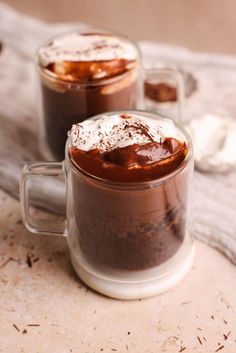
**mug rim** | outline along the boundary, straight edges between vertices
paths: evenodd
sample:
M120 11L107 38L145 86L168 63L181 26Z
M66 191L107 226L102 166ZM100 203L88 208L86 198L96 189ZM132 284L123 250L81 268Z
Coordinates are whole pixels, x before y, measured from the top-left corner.
M184 136L187 142L188 152L184 159L177 168L163 176L156 179L146 181L130 182L124 182L114 181L98 177L84 170L79 166L72 161L69 154L69 149L71 141L70 135L68 136L65 147L65 160L69 165L76 173L85 177L91 181L94 181L107 186L121 188L136 188L141 186L144 187L148 187L158 185L163 183L173 178L180 173L189 165L193 158L193 147L192 140L190 135L184 127L169 117L161 113L154 113L144 110L140 110L136 109L134 110L130 110L114 111L105 113L101 113L91 117L85 120L97 119L103 115L126 114L145 114L145 117L149 117L153 119L159 118L161 120L165 120L172 121L177 128Z
M81 28L76 28L72 29L63 32L57 35L51 37L46 41L43 42L37 49L35 55L35 62L40 73L49 79L53 80L61 84L68 84L72 87L77 86L87 87L88 86L101 86L106 84L111 84L121 79L137 68L142 67L142 56L141 51L136 41L132 40L127 36L119 32L107 29L100 29L95 27ZM137 52L137 66L120 74L110 78L106 78L96 81L92 81L84 83L80 83L79 81L74 81L64 80L59 78L52 72L43 67L40 63L40 59L39 50L43 47L49 44L53 40L65 35L72 33L91 33L96 31L98 34L102 33L115 36L128 42L134 46Z

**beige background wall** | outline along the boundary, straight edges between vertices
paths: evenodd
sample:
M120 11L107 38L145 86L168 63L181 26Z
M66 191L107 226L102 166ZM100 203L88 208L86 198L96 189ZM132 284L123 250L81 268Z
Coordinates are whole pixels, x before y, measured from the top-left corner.
M31 0L7 0L6 3L21 11L49 21L82 21L98 27L104 27L113 29L117 31L123 32L137 40L148 39L182 45L197 50L231 53L236 53L236 0L117 0Z

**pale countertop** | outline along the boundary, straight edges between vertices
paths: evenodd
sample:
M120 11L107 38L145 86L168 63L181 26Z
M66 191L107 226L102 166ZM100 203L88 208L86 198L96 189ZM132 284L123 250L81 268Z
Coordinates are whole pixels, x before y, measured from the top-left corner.
M210 353L217 352L236 353L236 267L217 251L197 241L195 261L192 269L183 282L167 293L148 299L127 302L109 299L93 292L80 282L71 267L65 238L32 235L22 226L19 202L0 191L0 299L0 352L9 353L86 353L109 352L156 353L165 352L172 353L183 352ZM48 214L45 218L55 221Z

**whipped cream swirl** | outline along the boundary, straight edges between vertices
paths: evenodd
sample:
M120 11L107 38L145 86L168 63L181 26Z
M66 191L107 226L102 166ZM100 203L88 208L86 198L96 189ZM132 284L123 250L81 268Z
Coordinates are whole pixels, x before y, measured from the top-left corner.
M136 144L144 144L152 142L157 142L159 143L164 141L166 137L172 137L178 139L179 141L184 140L179 131L171 120L162 118L157 120L143 116L142 113L138 114L117 114L119 113L111 115L105 114L100 116L96 119L89 119L81 123L73 125L69 135L71 138L71 142L72 146L84 151L88 151L98 149L102 152L111 151L117 148L121 148Z
M46 46L42 46L39 50L39 61L41 65L45 67L52 63L71 62L105 61L109 61L117 59L123 59L129 61L133 61L138 59L138 50L134 45L127 40L108 34L87 34L71 33L56 38Z

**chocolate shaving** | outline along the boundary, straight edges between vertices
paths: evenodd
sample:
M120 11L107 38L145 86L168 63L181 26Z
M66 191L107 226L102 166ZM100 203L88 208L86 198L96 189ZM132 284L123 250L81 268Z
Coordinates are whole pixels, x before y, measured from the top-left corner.
M202 345L202 342L199 336L197 336L197 338L200 344Z
M27 254L26 262L29 268L33 268L31 267L33 266L31 258L29 254Z
M181 345L179 352L179 353L184 351L185 349L186 351L186 347L182 347Z
M181 303L180 306L181 306L191 303L190 301L188 301Z
M39 261L40 260L39 256L38 258L33 259L33 263L35 263Z
M216 349L215 352L217 352L223 349L224 347L224 345L222 345Z
M13 327L19 332L20 332L20 330L15 323L13 323Z
M175 336L171 336L169 337L170 339L173 338L177 340L179 340L179 337Z
M27 330L25 328L22 332L22 334L27 334Z
M40 324L27 324L28 327L36 327L40 326Z
M230 330L227 334L223 334L224 340L227 340L229 336L231 333L231 332Z
M152 136L150 135L148 131L149 129L148 127L140 123L138 124L139 123L129 124L128 123L124 126L124 130L129 129L130 129L130 128L135 130L137 134L143 135L147 137L151 142L154 142L154 140Z

